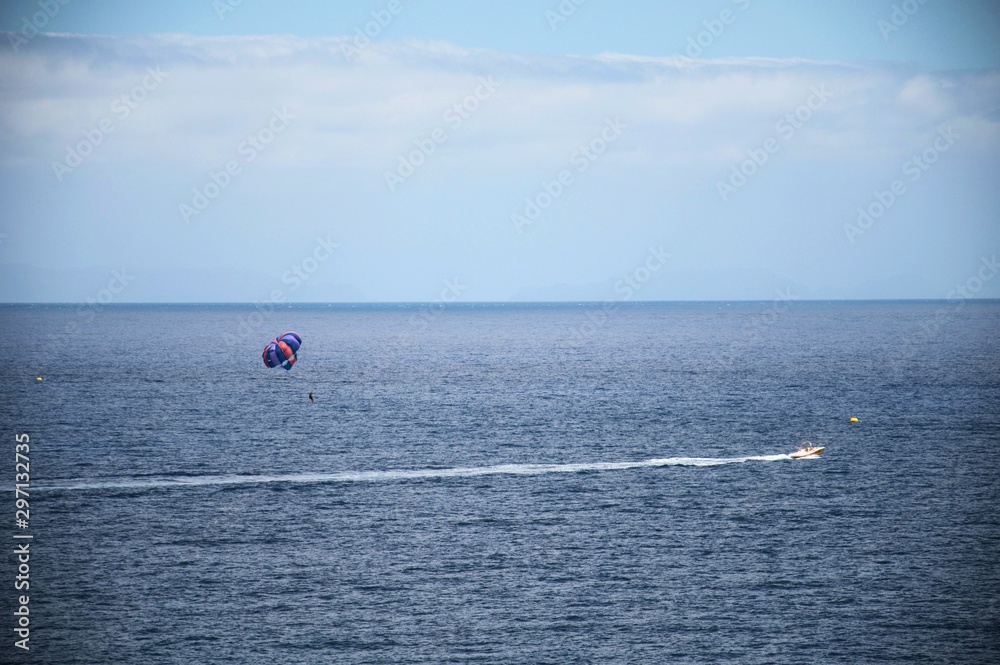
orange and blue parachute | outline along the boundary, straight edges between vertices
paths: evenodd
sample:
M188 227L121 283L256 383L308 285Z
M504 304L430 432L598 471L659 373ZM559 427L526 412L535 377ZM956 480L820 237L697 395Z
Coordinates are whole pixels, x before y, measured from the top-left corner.
M284 333L268 344L264 349L262 356L265 365L270 368L281 366L286 370L290 370L297 360L297 353L301 345L301 337L295 332L289 331Z

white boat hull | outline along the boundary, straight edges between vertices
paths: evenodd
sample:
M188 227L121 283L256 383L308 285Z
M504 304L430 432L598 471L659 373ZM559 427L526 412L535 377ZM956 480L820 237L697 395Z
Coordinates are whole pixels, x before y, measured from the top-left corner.
M790 454L790 457L794 459L799 459L813 457L817 457L821 455L825 449L825 447L815 447L808 449L802 449Z

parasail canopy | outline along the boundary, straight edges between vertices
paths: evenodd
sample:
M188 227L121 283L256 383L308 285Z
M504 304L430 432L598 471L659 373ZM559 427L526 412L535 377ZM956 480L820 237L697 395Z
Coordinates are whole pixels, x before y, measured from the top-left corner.
M297 360L297 353L301 345L301 337L295 332L289 331L284 333L265 346L262 356L265 365L270 368L281 366L286 370L290 370Z

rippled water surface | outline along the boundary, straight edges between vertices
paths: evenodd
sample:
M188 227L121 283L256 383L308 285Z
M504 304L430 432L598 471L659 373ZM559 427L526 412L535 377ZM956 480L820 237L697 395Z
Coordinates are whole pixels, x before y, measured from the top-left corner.
M3 430L12 463L16 433L31 434L31 528L14 529L13 491L8 493L10 551L16 534L31 534L31 652L13 648L15 554L2 558L0 661L51 663L330 663L999 662L1000 653L1000 515L997 510L1000 430L1000 303L749 303L486 306L298 306L260 313L240 306L0 307ZM303 336L300 361L290 373L262 366L263 343L288 328ZM820 460L792 460L787 456L804 438L828 446Z

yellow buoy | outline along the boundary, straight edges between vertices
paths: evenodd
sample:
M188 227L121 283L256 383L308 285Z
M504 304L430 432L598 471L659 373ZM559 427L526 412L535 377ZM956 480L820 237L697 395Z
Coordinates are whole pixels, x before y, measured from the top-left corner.
M850 420L851 423L856 423L860 422L858 418L856 417L851 417Z
M37 377L36 381L41 382L43 380L42 377Z

